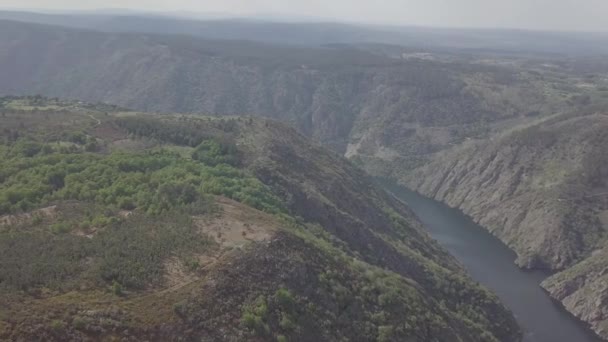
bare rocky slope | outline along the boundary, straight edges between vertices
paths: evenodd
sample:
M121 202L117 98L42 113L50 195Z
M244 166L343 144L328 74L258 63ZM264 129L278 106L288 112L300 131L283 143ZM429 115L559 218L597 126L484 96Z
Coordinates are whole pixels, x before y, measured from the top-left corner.
M605 277L608 264L605 254L608 206L608 115L601 113L585 115L562 115L531 126L506 133L489 141L474 141L437 155L431 163L399 178L416 191L460 209L511 247L518 255L517 263L522 267L547 269L559 272L545 281L543 287L577 317L589 323L600 336L608 339L607 316L608 284Z

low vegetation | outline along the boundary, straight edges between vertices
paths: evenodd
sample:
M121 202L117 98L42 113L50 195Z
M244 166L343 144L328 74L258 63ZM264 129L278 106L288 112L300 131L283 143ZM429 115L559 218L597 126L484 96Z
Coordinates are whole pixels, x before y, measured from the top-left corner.
M158 120L130 118L117 120L118 124L130 127L140 127L134 134L151 138L197 146L190 159L166 150L135 152L96 153L92 145L102 144L86 131L68 130L49 132L24 130L17 127L6 134L4 143L0 147L3 162L0 166L0 215L17 218L33 210L53 205L69 208L69 212L49 220L41 216L34 216L29 222L1 225L0 233L0 287L25 290L40 287L62 290L73 288L84 281L111 287L117 295L127 289L141 289L161 281L164 270L163 260L176 254L184 258L196 251L200 252L212 245L209 239L197 233L190 217L194 215L210 215L215 211L213 196L226 196L264 211L277 213L283 210L280 201L257 179L234 167L239 162L235 147L185 128L186 124L162 125ZM12 113L26 118L39 111L41 98L36 97L29 100L4 101L10 107L27 108L26 103L37 110ZM69 207L64 203L78 203Z
M0 339L76 340L96 337L174 340L178 334L189 339L291 341L312 336L321 340L395 341L410 338L421 340L463 337L473 341L516 340L518 333L512 318L493 296L464 277L457 265L415 226L401 204L392 202L347 161L308 143L303 137L277 123L243 118L199 118L181 115L146 115L107 107L33 97L0 99L6 127L0 134L0 274Z
M204 210L205 195L222 195L244 202L262 210L278 212L282 204L256 179L224 162L237 159L214 141L205 141L193 153L193 159L188 160L175 153L161 151L138 154L134 153L114 153L107 155L88 153L63 153L50 144L41 144L20 138L10 146L4 146L5 161L0 167L0 214L23 212L60 200L75 200L98 203L126 210L138 209L151 214L159 214L177 207L190 207L194 210Z

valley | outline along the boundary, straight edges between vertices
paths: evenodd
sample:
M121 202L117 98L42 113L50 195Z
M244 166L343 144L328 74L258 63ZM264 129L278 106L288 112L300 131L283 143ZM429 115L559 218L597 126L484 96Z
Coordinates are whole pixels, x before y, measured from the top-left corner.
M523 270L514 264L515 254L496 238L458 211L393 184L384 185L399 198L404 200L423 222L433 237L463 264L472 277L495 292L499 297L512 311L523 331L523 342L541 342L600 341L584 323L576 320L544 291L540 286L541 282L547 278L548 274L542 271Z
M54 227L50 234L97 267L116 261L92 246L82 247L79 243L131 223L125 212L145 212L133 220L152 220L163 215L176 215L187 222L185 234L204 233L188 243L168 234L176 243L152 272L158 276L129 289L130 274L84 273L78 261L51 272L42 283L13 276L0 279L0 283L50 292L10 296L9 311L0 312L0 338L42 331L53 337L53 324L75 336L121 336L123 326L142 336L167 336L182 328L198 338L217 339L219 335L196 335L209 330L235 341L250 336L303 340L304 329L320 340L386 337L385 342L410 337L414 341L517 341L521 336L510 313L492 294L468 278L466 269L432 238L407 206L374 186L368 175L389 179L462 212L513 250L518 268L550 275L532 281L603 339L608 339L608 213L608 65L602 52L581 42L575 55L562 48L580 39L552 36L545 47L449 47L443 38L436 44L399 46L393 38L373 43L352 38L380 35L340 35L338 41L321 41L313 29L306 44L287 44L278 38L264 39L241 27L207 36L199 26L171 26L180 34L161 34L149 23L132 29L67 20L63 26L50 16L26 21L0 20L0 87L4 154L10 157L3 167L1 213L2 234L13 234L17 226L36 236L44 226ZM126 319L125 325L103 326L99 313L91 331L74 327L74 317L49 316L41 321L2 320L24 303L23 318L65 297L65 308L82 315L88 310L77 305L80 286L86 289L85 304L117 307L103 319ZM70 165L73 170L120 179L125 185L154 180L159 188L126 190L83 182L88 175L74 176L72 188L52 177L42 166L50 161ZM174 198L152 197L174 172L177 184L192 183L197 190L171 187L164 189L186 201L173 209ZM157 296L168 324L134 312L152 312L151 307L139 308L145 296ZM150 153L167 165L145 167L143 174L123 174L122 165L134 159L147 166ZM283 287L306 309L291 310L280 305ZM210 251L196 257L199 266L188 272L194 242ZM115 280L127 289L127 298L108 294ZM25 180L42 174L51 177L45 189ZM61 221L68 217L86 218L86 229ZM246 303L247 323L240 324L238 303ZM378 291L389 291L397 302L369 299L383 296ZM348 331L347 321L364 322L360 331ZM296 328L281 327L282 318L297 319ZM296 285L310 281L326 293ZM214 295L230 298L225 306L214 303ZM417 319L401 324L395 318L412 315ZM212 293L203 304L194 292ZM339 265L352 258L356 260L342 273ZM171 304L188 303L172 313ZM49 248L51 258L66 257ZM380 271L383 285L372 282ZM299 274L284 273L284 269L297 269ZM206 210L190 214L191 206ZM56 286L68 278L70 286ZM217 304L216 312L203 309Z
M175 340L179 338L234 341L247 340L419 340L518 341L521 333L510 313L490 291L472 281L457 261L427 235L420 223L403 203L392 198L350 162L320 147L282 123L251 117L216 118L178 114L158 115L129 111L115 106L33 97L5 97L0 100L2 117L1 150L4 160L0 168L0 340L17 341L43 339L48 341L132 339Z

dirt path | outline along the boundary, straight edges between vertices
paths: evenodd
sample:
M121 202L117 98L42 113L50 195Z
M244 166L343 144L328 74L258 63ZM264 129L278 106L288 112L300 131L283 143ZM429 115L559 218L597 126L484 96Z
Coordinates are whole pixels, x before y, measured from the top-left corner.
M101 124L101 120L98 119L93 116L94 115L89 114L88 116L93 120L97 122L95 126L96 127L100 126Z

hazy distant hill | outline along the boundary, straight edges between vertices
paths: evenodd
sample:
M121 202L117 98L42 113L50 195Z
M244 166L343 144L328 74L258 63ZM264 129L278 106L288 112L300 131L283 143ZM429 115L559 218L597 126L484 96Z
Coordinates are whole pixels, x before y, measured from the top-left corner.
M576 56L608 53L608 34L528 31L522 30L445 29L441 28L378 26L324 22L286 22L244 18L201 20L174 17L170 12L165 16L154 14L131 12L119 13L46 14L26 12L0 11L0 19L14 20L34 23L49 24L111 32L131 32L188 35L214 39L248 40L280 44L317 46L338 43L355 44L372 42L421 48L496 51L516 53L528 53L555 54Z

